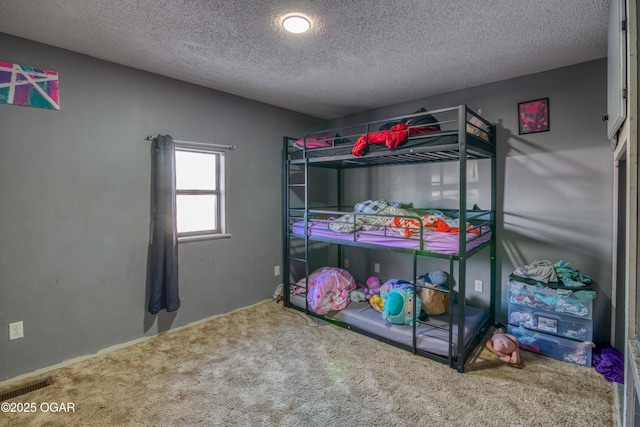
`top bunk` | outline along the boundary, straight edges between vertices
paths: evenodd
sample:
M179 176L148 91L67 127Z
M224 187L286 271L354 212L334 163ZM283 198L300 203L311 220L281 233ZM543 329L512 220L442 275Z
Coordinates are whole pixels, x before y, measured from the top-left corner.
M373 166L452 161L463 159L478 159L493 158L495 154L495 126L465 105L429 111L423 108L412 114L309 133L300 139L285 137L285 146L286 160L291 164L308 164L312 166L341 169Z

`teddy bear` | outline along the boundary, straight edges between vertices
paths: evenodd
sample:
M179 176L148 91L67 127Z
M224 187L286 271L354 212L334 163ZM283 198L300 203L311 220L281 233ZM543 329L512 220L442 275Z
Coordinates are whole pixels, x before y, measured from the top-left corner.
M515 366L520 366L521 363L518 338L513 335L506 333L505 327L498 327L493 333L492 337L486 342L486 347L493 353L503 362Z

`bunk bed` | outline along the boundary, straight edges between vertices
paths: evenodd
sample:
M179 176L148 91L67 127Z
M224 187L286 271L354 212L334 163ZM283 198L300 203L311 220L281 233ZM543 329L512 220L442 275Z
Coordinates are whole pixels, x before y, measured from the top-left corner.
M311 133L300 139L283 137L283 269L285 306L444 363L462 373L466 362L493 322L495 294L495 126L465 105L429 111L422 109L412 114ZM305 286L316 267L317 257L313 254L318 245L334 247L326 262L345 272L343 249L347 247L403 253L413 263L403 282L412 295L418 295L427 285L418 270L418 260L433 259L444 264L451 280L450 287L437 290L449 294L445 313L430 314L421 309L419 298L409 298L407 312L411 318L404 324L391 323L368 301L343 301L338 310L318 310L311 299L311 286ZM402 174L402 166L437 162L459 162L458 209L441 209L436 206L418 208L403 206L383 200L367 200L347 206L343 204L343 187L346 170L392 166ZM487 159L491 164L490 209L469 208L467 198L467 161ZM467 292L467 263L469 258L485 250L490 279L488 298L479 302ZM330 193L337 203L330 207L313 189L326 183L314 183L313 170L335 170L335 191Z

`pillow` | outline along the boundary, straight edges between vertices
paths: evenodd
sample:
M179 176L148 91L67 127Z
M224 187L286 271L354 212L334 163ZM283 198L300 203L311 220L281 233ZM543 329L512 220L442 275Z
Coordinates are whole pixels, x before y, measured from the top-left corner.
M439 121L432 115L428 114L423 116L418 116L410 119L407 123L411 126L429 125L433 125L437 130L441 130L440 126L437 122ZM428 111L424 108L421 109L412 114L422 113Z
M363 213L376 214L383 210L389 204L383 199L379 199L377 200L365 200L367 201L357 203L354 207L354 212Z
M439 121L433 115L429 114L427 115L419 116L402 120L391 122L386 123L380 126L379 131L390 130L394 126L398 124L407 124L411 126L429 125L432 124L438 130L440 130L440 125L436 123ZM424 107L410 114L417 114L427 112L427 111Z
M325 147L332 147L332 136L317 136L313 135L315 136L310 136L306 138L299 139L295 142L298 146L303 147L307 149L311 149Z
M306 138L306 149L312 149L316 148L329 147L340 144L347 144L352 142L348 139L342 137L340 134L336 133L335 136L327 135L313 135ZM301 138L296 141L296 144L300 147L305 147L305 138Z

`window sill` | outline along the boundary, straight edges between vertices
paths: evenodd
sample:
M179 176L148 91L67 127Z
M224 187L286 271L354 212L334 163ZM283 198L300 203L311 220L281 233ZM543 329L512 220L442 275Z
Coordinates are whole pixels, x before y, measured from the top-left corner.
M208 235L190 236L186 236L178 237L178 243L185 243L197 241L214 240L231 238L231 234L216 234L214 235Z

